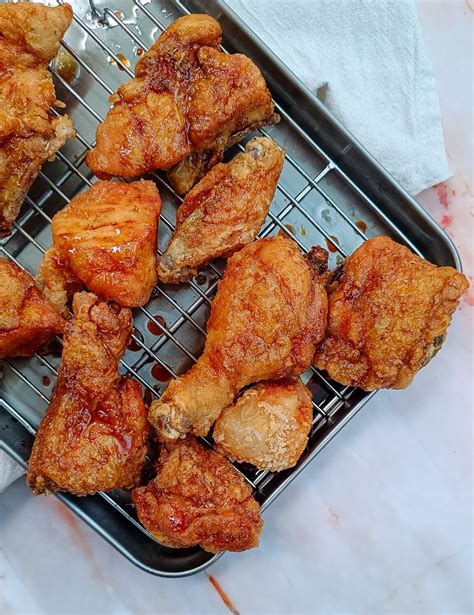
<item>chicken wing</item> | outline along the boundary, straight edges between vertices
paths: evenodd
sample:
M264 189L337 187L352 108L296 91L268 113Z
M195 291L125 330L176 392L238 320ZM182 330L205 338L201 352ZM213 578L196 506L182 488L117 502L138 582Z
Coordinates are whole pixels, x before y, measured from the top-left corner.
M68 116L54 117L50 109L55 105L59 106L47 66L59 49L60 40L69 26L72 18L72 8L66 4L54 8L25 2L0 4L0 235L9 233L26 194L44 162L53 157L56 152L68 139L76 135Z
M157 230L162 201L154 182L142 181L129 183L108 181L96 183L88 190L78 195L62 210L55 215L52 221L53 246L44 256L37 279L45 294L60 313L64 313L68 296L82 285L103 298L113 301L122 307L135 307L146 303L157 280L156 264Z
M189 192L177 212L176 227L170 242L159 261L158 270L158 278L164 283L175 283L185 281L196 275L200 267L211 260L223 256L229 256L255 238L267 214L284 161L284 153L270 138L254 138L246 145L245 152L239 154L227 164L218 164Z
M246 390L234 404L224 409L214 425L213 436L217 451L236 461L250 463L261 469L271 471L279 471L292 467L296 464L307 444L313 416L311 393L299 378L260 383Z
M132 488L138 484L145 455L148 426L140 385L134 380L118 375L117 366L131 334L132 317L129 309L116 309L99 300L92 293L76 293L73 302L74 319L65 326L62 360L57 382L50 404L37 433L29 463L27 482L35 494L49 494L56 491L68 491L77 495L85 495L117 488Z
M230 258L212 305L204 351L196 364L183 376L171 382L160 399L152 402L148 419L164 438L175 439L189 432L199 435L205 435L222 410L231 403L239 390L250 383L300 374L309 367L317 343L324 335L327 317L327 297L325 289L292 240L281 237L272 237L252 242Z
M30 356L52 341L56 334L62 334L64 327L64 321L44 298L30 275L15 264L0 257L0 358L20 356Z
M260 507L252 496L250 487L228 461L218 453L205 448L191 436L184 440L163 446L159 460L157 477L146 486L135 489L132 493L132 499L135 504L138 517L142 523L159 542L169 547L187 547L199 545L204 549L213 553L225 550L242 551L257 546L263 523L260 514Z
M450 267L437 267L415 255L407 248L396 243L387 237L380 236L367 241L345 261L342 275L330 293L328 333L316 349L314 364L328 372L331 378L345 385L358 386L366 390L385 388L403 388L409 385L415 375L435 354L443 342L451 317L468 285L466 277Z
M87 155L87 163L98 177L113 176L134 177L156 169L169 169L178 163L184 162L171 178L178 192L185 193L212 166L221 160L224 149L255 127L277 121L271 96L259 69L245 56L239 54L227 55L217 50L221 39L221 27L211 16L194 14L178 19L164 31L151 48L137 63L133 80L121 86L109 100L113 105L104 122L97 128L96 147Z

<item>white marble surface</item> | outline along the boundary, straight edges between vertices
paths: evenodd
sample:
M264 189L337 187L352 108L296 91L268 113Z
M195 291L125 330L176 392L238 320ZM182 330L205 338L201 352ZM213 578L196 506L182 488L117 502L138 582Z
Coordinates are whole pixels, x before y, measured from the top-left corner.
M433 363L420 373L411 387L403 392L380 392L266 513L261 548L240 555L226 555L210 570L241 613L472 613L472 401L472 335L474 294L472 289L455 317L445 347ZM0 498L0 613L225 613L227 609L204 573L180 580L158 579L136 569L54 498L33 498L20 478ZM419 9L439 88L449 161L456 176L445 185L426 191L419 200L444 225L461 252L466 272L472 274L473 199L472 194L473 12L468 0L419 1Z

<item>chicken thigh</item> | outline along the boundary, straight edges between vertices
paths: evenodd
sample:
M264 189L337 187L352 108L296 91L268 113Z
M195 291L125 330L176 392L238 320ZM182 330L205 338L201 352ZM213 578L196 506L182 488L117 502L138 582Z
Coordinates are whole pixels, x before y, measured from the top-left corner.
M54 117L50 109L59 103L56 99L53 83L47 67L59 49L60 40L71 23L72 9L67 3L54 8L26 2L0 4L0 235L9 233L23 201L42 164L55 155L56 151L69 139L76 135L68 116Z
M138 484L145 455L148 426L140 384L131 378L121 377L117 370L119 361L123 354L132 331L132 317L129 309L119 309L100 301L92 293L76 293L73 302L74 318L65 327L62 359L57 382L48 408L37 433L28 467L27 482L35 494L47 494L57 491L67 491L80 496L118 488L132 488Z
M224 256L228 256L254 239L258 233L268 211L284 161L284 153L270 138L254 138L247 144L244 152L239 154L227 164L218 164L187 194L177 213L176 226L169 244L159 261L158 274L160 281L167 283L174 283L186 281L195 275L201 266L213 259Z
M156 253L158 221L161 209L161 200L154 182L142 180L130 183L111 181L97 182L88 190L79 194L64 208L53 217L52 224L53 247L46 252L39 270L38 282L43 288L45 296L52 302L60 313L64 313L67 299L70 294L84 286L101 297L113 301L123 307L136 307L146 303L157 280L156 267Z
M104 122L98 127L95 147L87 156L87 164L100 177L111 176L134 177L156 169L169 169L178 163L183 163L170 178L178 193L185 193L212 166L221 160L225 148L234 143L255 127L277 121L271 96L259 69L245 56L238 54L227 55L218 50L221 38L221 28L217 21L206 15L192 14L178 19L164 31L150 49L137 63L133 80L122 85L109 101L114 103Z
M385 388L403 388L409 385L418 371L426 365L442 344L452 316L462 295L469 285L465 276L450 267L438 267L412 253L409 249L392 241L389 237L380 236L367 241L346 260L341 278L333 286L330 293L328 330L326 336L317 348L314 359L315 366L327 371L331 378L344 385L358 386L366 390Z
M149 420L163 438L176 439L189 432L199 435L205 435L222 410L231 403L240 388L257 381L299 375L309 367L316 345L324 335L327 318L327 297L325 289L292 240L277 236L256 241L246 246L230 258L212 306L204 352L195 365L183 376L171 382L160 399L153 402L150 408Z
M253 497L250 487L234 468L223 456L206 448L191 436L176 443L168 443L162 448L157 469L157 477L144 487L139 487L132 492L132 498L140 521L160 543L172 547L187 547L199 545L204 549L213 553L225 550L240 551L256 547L263 524L260 514L260 507Z

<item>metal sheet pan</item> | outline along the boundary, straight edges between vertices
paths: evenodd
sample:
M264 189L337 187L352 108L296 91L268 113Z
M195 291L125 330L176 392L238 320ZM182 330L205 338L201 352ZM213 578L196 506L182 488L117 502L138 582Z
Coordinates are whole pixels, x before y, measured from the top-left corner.
M329 248L331 265L335 265L369 237L386 233L436 264L460 267L459 257L449 238L431 218L355 140L223 2L185 0L181 2L138 0L98 1L74 0L75 18L62 46L77 60L76 78L68 84L52 66L58 97L64 101L78 131L78 137L63 148L55 162L46 164L30 191L11 236L0 241L0 253L35 274L43 252L51 245L49 225L51 216L95 178L84 164L85 154L93 142L97 124L107 113L109 94L130 77L140 49L147 49L165 27L184 12L206 12L219 19L224 31L224 50L245 53L261 67L282 118L280 124L261 130L286 147L287 155L279 185L261 236L284 233L295 239L304 251L316 243ZM210 304L224 263L215 263L189 283L180 287L157 286L147 307L134 311L134 342L125 355L120 368L141 381L147 401L159 395L171 377L188 369L202 349ZM198 548L178 550L162 547L138 522L128 491L121 490L82 498L61 494L60 498L119 551L142 569L161 576L181 576L198 572L219 558ZM6 450L26 466L35 431L48 404L59 364L59 352L3 362L0 383L0 444ZM337 384L313 368L304 377L313 392L314 418L308 447L296 467L281 473L261 472L249 466L238 466L252 487L264 510L369 400L372 394ZM152 174L161 192L164 204L159 233L160 251L169 240L179 202L161 174Z

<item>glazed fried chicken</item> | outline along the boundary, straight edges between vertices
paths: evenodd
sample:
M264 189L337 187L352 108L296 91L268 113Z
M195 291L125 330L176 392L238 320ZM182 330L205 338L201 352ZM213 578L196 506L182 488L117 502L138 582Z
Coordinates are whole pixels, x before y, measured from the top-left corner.
M158 221L161 209L161 200L154 182L144 180L130 183L106 181L96 183L88 190L78 195L62 210L55 215L52 221L53 246L44 256L38 276L38 282L43 288L45 296L54 304L59 313L64 313L67 299L73 292L84 286L101 297L113 301L123 307L135 307L146 303L157 280L156 267L156 253Z
M65 326L62 360L57 383L48 409L37 432L28 468L27 482L35 494L49 494L56 491L67 491L80 496L118 488L132 488L138 484L145 455L148 425L139 383L129 378L120 376L117 369L131 333L132 317L129 309L119 309L100 301L92 293L76 293L73 302L74 319Z
M162 449L159 460L157 477L144 487L139 487L132 492L132 499L135 504L138 517L142 523L159 542L169 547L187 547L199 545L206 550L214 553L225 550L240 551L256 547L263 524L260 514L260 507L253 497L249 486L228 461L218 453L206 448L191 437L176 443L168 443Z
M239 154L227 164L218 164L189 192L177 212L176 227L170 242L159 261L158 274L160 281L167 283L183 282L196 275L200 267L211 260L223 256L229 256L255 238L267 214L284 161L284 153L270 138L254 138L247 144L244 152Z
M65 322L44 298L30 275L15 264L0 257L0 358L20 356L30 356L52 341L56 334L62 334Z
M72 8L66 4L53 8L31 3L21 2L17 4L8 3L0 4L0 236L9 233L23 201L42 164L53 156L66 141L76 135L68 116L54 117L51 112L51 107L58 105L52 80L47 67L59 49L60 40L69 26L72 18Z
M300 374L309 367L317 342L321 340L325 332L327 315L327 297L325 289L292 240L281 237L272 237L252 242L230 258L212 305L208 326L208 333L203 353L195 365L183 376L171 382L160 399L153 402L150 408L149 420L163 438L176 439L189 432L199 435L205 435L222 410L229 405L242 387L261 380L276 379Z
M317 367L326 370L333 379L345 385L358 386L366 390L385 388L403 388L409 385L417 372L434 356L444 340L452 315L468 285L466 277L450 267L438 267L418 257L407 248L396 243L387 237L380 236L367 241L346 260L342 276L331 291L329 303L329 320L327 334L316 350L314 362Z
M211 16L195 14L178 19L164 31L151 48L137 63L133 80L121 86L109 100L113 105L104 122L98 127L95 148L88 154L87 163L98 177L113 176L134 177L156 169L167 170L181 162L180 167L173 170L170 178L178 193L185 193L215 164L221 160L224 150L256 127L277 121L271 96L259 69L246 57L240 54L226 55L218 50L221 38L221 27Z
M250 463L260 469L271 471L279 471L292 467L296 464L307 444L313 416L311 393L299 378L260 383L246 390L235 403L222 411L214 426L213 436L217 451L236 461Z

